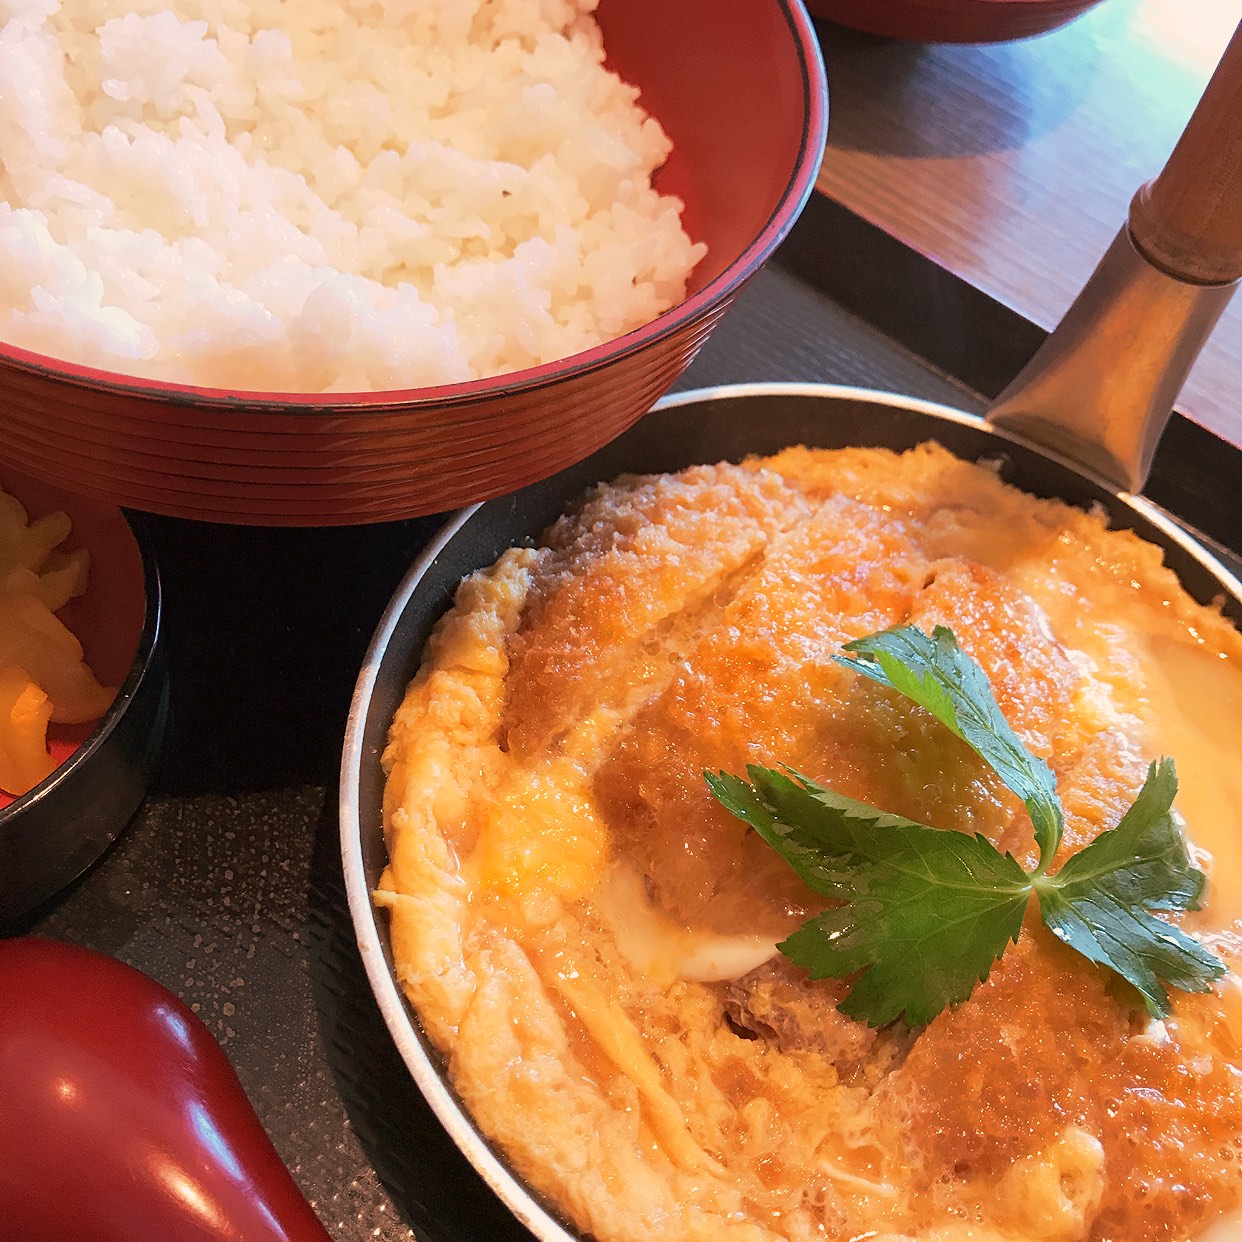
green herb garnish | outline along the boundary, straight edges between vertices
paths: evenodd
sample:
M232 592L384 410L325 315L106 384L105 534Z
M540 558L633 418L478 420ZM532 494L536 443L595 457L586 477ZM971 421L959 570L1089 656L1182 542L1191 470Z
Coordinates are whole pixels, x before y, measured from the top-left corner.
M852 642L839 662L903 694L931 712L976 751L1029 809L1040 857L1033 873L982 837L921 824L840 795L793 771L748 766L749 782L727 773L705 775L715 797L783 856L810 888L838 902L805 923L778 947L815 978L859 975L840 1009L876 1027L903 1016L912 1027L927 1023L947 1006L963 1001L1017 936L1033 893L1046 926L1065 944L1124 978L1139 991L1150 1014L1164 1017L1171 1007L1162 981L1184 991L1205 991L1226 969L1201 943L1149 912L1197 909L1205 883L1170 812L1178 781L1170 758L1153 762L1137 799L1114 829L1105 831L1053 875L1047 872L1062 839L1063 815L1050 768L1027 750L1005 720L982 670L944 626L929 635L908 625Z

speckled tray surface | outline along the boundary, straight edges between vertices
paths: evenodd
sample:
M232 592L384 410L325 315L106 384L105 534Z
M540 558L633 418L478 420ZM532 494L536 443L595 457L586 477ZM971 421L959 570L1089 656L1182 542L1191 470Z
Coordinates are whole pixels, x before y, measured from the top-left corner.
M172 714L166 750L151 794L118 844L84 880L12 932L30 931L95 947L146 971L191 1004L223 1044L273 1141L337 1242L508 1240L526 1238L442 1132L405 1071L372 999L356 950L341 879L335 789L345 719L358 667L385 603L440 519L353 529L272 531L210 526L142 516L136 519L156 549L165 583ZM814 207L780 258L750 286L679 386L689 388L755 380L818 380L900 391L973 410L982 407L981 394L930 366L914 349L947 364L926 324L895 341L826 295L819 243L822 208ZM1178 426L1163 449L1154 494L1166 504L1185 503L1220 542L1242 549L1229 481L1237 482L1242 454L1223 445L1204 457L1192 428ZM999 335L994 346L1004 361L1034 346L1019 326L975 308ZM995 361L982 370L959 369L985 392L992 384Z

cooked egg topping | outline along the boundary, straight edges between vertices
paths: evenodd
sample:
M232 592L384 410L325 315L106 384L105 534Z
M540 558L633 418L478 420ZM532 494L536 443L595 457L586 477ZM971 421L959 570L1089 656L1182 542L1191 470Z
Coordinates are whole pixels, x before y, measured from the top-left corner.
M1239 729L1242 725L1242 671L1237 660L1202 644L1153 636L1144 641L1136 636L1136 649L1142 652L1144 716L1149 749L1174 756L1179 776L1177 808L1185 822L1186 834L1200 853L1200 865L1209 876L1203 924L1223 929L1242 918L1242 762L1239 758Z
M396 969L429 1034L445 1051L458 1095L521 1173L583 1230L606 1242L644 1238L967 1242L1219 1242L1242 1229L1242 979L1232 971L1207 995L1178 995L1170 1019L1150 1023L1135 996L1032 923L967 1001L918 1030L866 1028L837 1009L849 983L810 980L777 952L777 943L822 904L775 854L712 801L702 773L785 763L846 794L942 829L977 832L1029 862L1035 851L1026 811L974 754L920 709L835 664L842 643L893 624L948 625L984 668L1010 725L1054 769L1067 816L1061 861L1121 818L1155 755L1172 753L1181 777L1177 809L1209 878L1205 908L1185 921L1231 963L1242 958L1242 780L1233 728L1242 717L1242 638L1219 614L1188 599L1151 547L1066 506L1025 496L930 445L908 454L792 450L761 462L702 468L598 488L543 538L465 582L398 714L385 758L391 863L376 898L391 909Z
M571 763L550 762L522 771L511 770L482 810L478 840L468 862L470 877L478 888L514 898L541 894L571 901L583 898L597 887L607 861L609 835L594 806L590 794Z

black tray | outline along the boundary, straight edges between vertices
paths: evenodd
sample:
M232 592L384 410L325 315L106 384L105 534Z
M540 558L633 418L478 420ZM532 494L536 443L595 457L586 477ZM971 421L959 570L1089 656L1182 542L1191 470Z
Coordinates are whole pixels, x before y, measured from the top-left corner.
M135 521L156 549L164 579L172 712L164 757L147 800L120 841L96 868L48 907L7 931L31 931L95 947L147 972L189 1002L221 1041L278 1149L337 1242L457 1242L526 1238L442 1132L413 1086L383 1026L357 955L342 885L335 806L341 739L356 672L385 603L440 519L352 529L272 531L211 526L135 514ZM817 195L775 263L757 277L682 381L681 389L762 380L813 380L899 391L978 411L1037 347L1040 331ZM1237 570L1242 543L1235 496L1242 453L1176 417L1161 447L1149 495L1209 534Z

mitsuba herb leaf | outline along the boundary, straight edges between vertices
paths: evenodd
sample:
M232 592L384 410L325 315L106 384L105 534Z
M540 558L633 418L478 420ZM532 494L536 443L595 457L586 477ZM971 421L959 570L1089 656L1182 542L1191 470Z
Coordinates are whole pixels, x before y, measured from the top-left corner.
M1017 938L1030 891L1029 878L1017 862L980 837L940 830L887 813L824 788L802 775L748 767L751 784L726 774L706 778L718 799L784 857L809 887L836 902L781 943L780 950L817 979L862 973L841 1007L844 1013L879 1027L902 1016L910 1026L923 1025L948 1005L961 1002L986 975L1006 945Z
M853 653L852 657L838 656L836 661L883 685L896 690L928 710L981 756L1008 788L1026 804L1040 853L1040 869L1046 869L1058 849L1063 829L1063 816L1051 769L1024 746L1002 714L982 668L958 644L951 629L937 625L930 636L912 625L884 631L846 644L844 650Z
M1177 784L1173 761L1165 758L1152 765L1138 798L1115 828L1104 832L1053 875L1046 874L1061 838L1063 816L1051 770L1027 751L1003 717L981 668L960 649L951 630L938 626L930 637L914 627L901 627L847 645L857 656L840 661L926 707L975 750L1027 805L1039 840L1040 864L1032 874L982 837L920 824L836 793L795 771L749 766L749 781L727 773L705 775L715 797L786 859L807 886L829 899L828 909L799 928L778 947L816 978L856 976L841 1010L876 1027L903 1016L909 1025L923 1025L949 1005L963 1001L1018 935L1032 894L1052 934L1089 959L1119 974L1137 989L1151 1015L1170 1012L1166 984L1186 991L1206 991L1225 966L1195 939L1150 912L1198 909L1205 877L1194 865L1170 811Z
M1224 972L1224 965L1197 940L1148 912L1198 909L1206 877L1192 862L1184 839L1170 813L1178 782L1172 759L1163 758L1152 764L1139 796L1114 829L1103 833L1070 860L1053 876L1042 875L1033 882L1043 920L1058 938L1091 960L1123 976L1140 991L1151 1013L1162 1015L1169 1011L1169 998L1160 980L1184 991L1203 991Z

